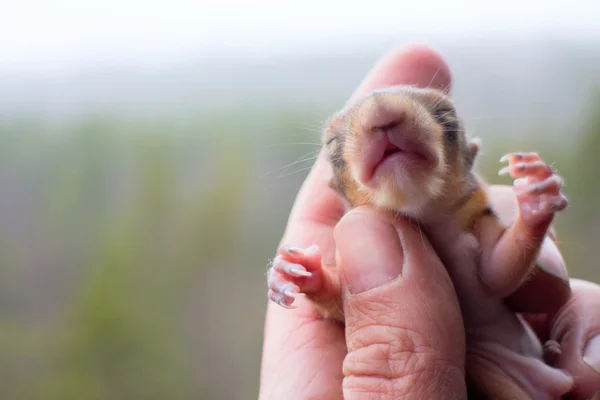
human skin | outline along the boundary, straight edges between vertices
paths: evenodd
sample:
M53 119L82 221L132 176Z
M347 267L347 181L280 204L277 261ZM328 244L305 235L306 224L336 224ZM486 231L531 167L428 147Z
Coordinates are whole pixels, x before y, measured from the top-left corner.
M286 310L270 301L267 308L260 392L261 399L447 398L467 398L464 380L465 335L457 299L449 277L424 235L408 220L388 220L366 208L355 209L345 215L340 199L327 186L332 171L321 153L299 193L282 240L301 248L316 244L322 249L325 263L336 263L340 271L340 282L346 319L345 326L322 320L305 298L297 298L295 310ZM569 288L566 271L540 271L510 299L511 306L518 310L536 309L540 314L528 319L542 341L552 337L561 344L563 350L556 365L574 377L573 398L589 398L600 386L600 285L572 279ZM353 96L358 96L375 89L398 84L412 84L450 89L451 75L448 67L440 55L427 47L414 46L409 48L393 51L383 58L367 76ZM510 218L516 211L511 187L495 186L491 188L491 199L497 212Z

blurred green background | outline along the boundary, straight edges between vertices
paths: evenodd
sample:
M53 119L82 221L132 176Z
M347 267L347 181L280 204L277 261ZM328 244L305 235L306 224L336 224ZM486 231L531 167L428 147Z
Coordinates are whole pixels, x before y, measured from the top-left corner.
M361 50L309 56L272 58L260 61L220 58L143 73L115 68L78 75L39 79L13 78L0 79L0 399L250 399L257 395L263 322L266 300L265 274L298 189L317 151L322 121L341 106L380 55L395 42L391 40ZM512 183L497 176L499 156L509 151L537 151L564 176L571 207L557 219L561 247L573 276L600 281L594 250L600 236L600 188L596 175L600 168L600 46L597 42L538 40L525 44L517 39L437 43L455 74L455 98L471 133L484 139L479 167L491 183Z

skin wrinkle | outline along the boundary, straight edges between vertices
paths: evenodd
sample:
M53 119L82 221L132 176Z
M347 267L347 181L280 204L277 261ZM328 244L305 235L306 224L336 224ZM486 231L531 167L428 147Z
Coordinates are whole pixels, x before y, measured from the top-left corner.
M418 384L419 377L414 374L410 374L402 377L391 379L380 378L375 376L355 376L344 378L343 385L345 391L348 389L352 389L352 393L358 392L369 393L376 393L382 395L376 398L393 398L398 398L399 395L403 397L414 391Z
M316 342L319 338L309 335L301 336L303 335L297 335L291 332L286 336L284 341L290 344L290 350L292 355L299 352L303 351L305 349L315 348L319 348L323 346L310 346L311 343ZM318 322L319 321L306 319L298 326L298 330L300 334L304 329L310 329L306 327ZM282 354L275 364L278 364L283 358L291 356L289 354ZM303 339L305 340L298 340Z
M368 300L348 303L348 307L352 308L352 312L356 315L360 315L360 321L364 321L365 325L368 325L373 322L373 318L377 318L378 321L383 316L390 316L392 321L398 317L398 312L401 311L400 305L396 304L391 299L381 296L377 302ZM360 329L360 326L356 327Z
M316 392L317 393L321 392L322 371L317 369L306 370L302 384L302 391L308 393ZM277 368L273 368L271 374L270 382L276 386L285 385L283 388L268 391L271 393L284 393L289 392L293 393L300 388L295 389L286 385L287 377L289 371ZM293 352L285 356L286 360L290 360L294 359L296 355L299 355L301 360L301 352ZM328 399L333 399L334 398L329 396ZM323 363L327 360L323 359ZM313 397L316 398L323 398L321 397ZM275 364L276 366L279 362Z
M352 389L353 392L372 393L376 393L389 396L384 398L414 398L413 393L417 393L421 396L428 393L447 393L447 390L454 389L453 382L464 380L464 373L457 367L451 363L433 363L427 362L422 369L411 371L398 377L389 378L380 376L376 374L369 375L365 374L361 375L354 375L345 377L343 383L344 389ZM439 386L444 387L445 390L436 389Z
M350 333L348 341L354 344L356 348L350 350L344 362L344 375L363 375L372 376L376 375L387 379L421 371L427 366L431 358L436 356L435 348L427 344L427 338L419 332L406 327L384 325L380 323L364 326ZM437 359L435 365L440 361L445 364L451 363L451 360ZM382 371L378 366L387 363L387 368Z
M281 354L280 358L270 361L270 367L268 371L270 388L266 390L261 389L261 398L268 393L268 398L281 398L281 393L318 393L318 395L310 396L305 396L301 398L328 399L334 399L341 394L341 388L332 387L324 389L322 385L324 376L332 375L332 371L322 371L317 368L305 369L302 381L293 381L291 385L287 384L290 371L279 367L286 364L299 365L307 353L316 354L320 360L316 360L318 364L327 363L332 353L329 351L333 340L338 343L336 336L343 336L343 332L338 332L333 325L326 321L317 320L306 315L297 325L297 330L288 332L283 341L289 351L272 354L274 355ZM315 331L327 332L327 336L315 335ZM332 325L324 329L321 325ZM342 377L340 372L340 383ZM316 344L321 341L321 345ZM310 372L309 376L305 372ZM299 361L294 362L295 358ZM314 351L313 349L322 351Z

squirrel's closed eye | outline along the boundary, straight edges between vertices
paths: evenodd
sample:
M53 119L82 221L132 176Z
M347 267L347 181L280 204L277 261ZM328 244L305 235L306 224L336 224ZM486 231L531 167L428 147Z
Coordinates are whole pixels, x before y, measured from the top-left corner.
M436 110L435 109L434 115L437 120L443 119L447 117L451 117L454 116L455 111L453 109L449 108L441 108Z
M324 144L328 145L332 143L333 142L339 138L336 136L334 136L330 138L326 141L326 143Z

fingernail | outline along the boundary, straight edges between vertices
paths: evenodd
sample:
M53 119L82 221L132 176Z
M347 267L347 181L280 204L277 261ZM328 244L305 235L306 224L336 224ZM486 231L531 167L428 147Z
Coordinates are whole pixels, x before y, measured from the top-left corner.
M600 375L600 334L591 339L586 346L584 352L583 361Z
M369 210L356 210L347 214L338 224L335 231L337 264L341 269L346 286L351 294L358 294L390 282L401 275L404 260L403 251L398 233L391 223L384 220L374 212Z

